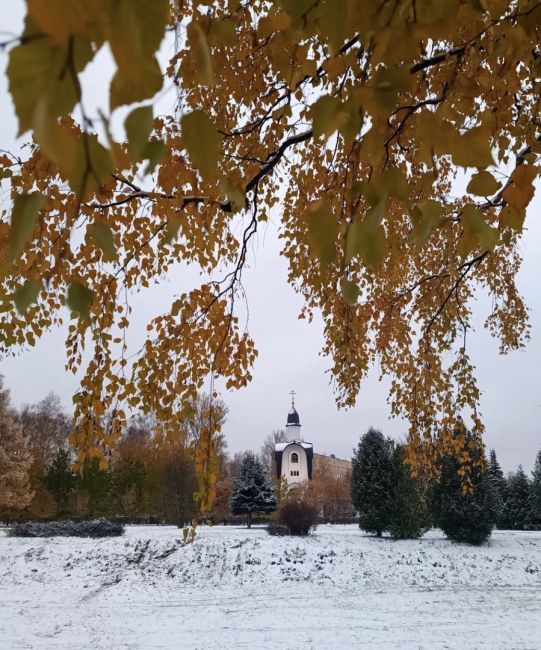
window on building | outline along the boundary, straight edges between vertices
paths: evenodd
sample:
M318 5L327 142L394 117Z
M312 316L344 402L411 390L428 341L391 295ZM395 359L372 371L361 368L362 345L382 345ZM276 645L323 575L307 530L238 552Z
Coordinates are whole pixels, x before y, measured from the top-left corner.
M297 463L299 462L299 458L297 453L293 452L291 455L291 463Z

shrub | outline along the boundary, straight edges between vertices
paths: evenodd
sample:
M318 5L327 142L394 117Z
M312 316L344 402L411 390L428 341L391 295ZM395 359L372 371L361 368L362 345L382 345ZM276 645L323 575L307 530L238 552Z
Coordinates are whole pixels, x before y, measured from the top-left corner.
M316 528L318 519L318 511L316 507L307 501L300 499L290 499L282 504L279 510L277 519L279 523L286 526L290 535L307 535L311 530Z
M121 536L124 532L124 525L119 523L115 523L105 519L97 519L88 521L79 521L63 520L47 522L21 522L14 525L10 530L9 535L15 537L78 537L95 538Z
M267 526L266 531L267 529L268 534L275 536L283 536L291 534L288 526L283 523L276 521L271 521Z

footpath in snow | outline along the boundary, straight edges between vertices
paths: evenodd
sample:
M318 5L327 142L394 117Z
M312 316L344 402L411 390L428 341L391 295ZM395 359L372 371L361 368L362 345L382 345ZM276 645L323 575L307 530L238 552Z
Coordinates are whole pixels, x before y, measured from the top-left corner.
M26 648L193 648L288 648L440 648L541 649L541 532L495 532L487 545L474 547L452 544L436 530L415 541L394 541L364 536L356 526L320 526L310 538L271 538L262 528L202 527L194 544L183 545L178 528L130 526L123 538L96 540L69 538L31 539L8 538L0 529L0 649Z

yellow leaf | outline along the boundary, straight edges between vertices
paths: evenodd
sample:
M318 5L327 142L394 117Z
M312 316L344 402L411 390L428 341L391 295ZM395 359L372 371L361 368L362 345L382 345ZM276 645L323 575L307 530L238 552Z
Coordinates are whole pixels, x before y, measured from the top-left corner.
M410 214L414 227L413 234L418 246L422 246L425 242L434 228L438 226L441 221L443 212L443 207L438 201L431 199L426 199L418 203L412 210Z
M35 20L39 27L57 43L62 43L71 35L86 32L98 23L105 21L106 17L105 3L101 0L68 1L64 0L27 0L28 12Z
M14 302L19 312L24 313L29 306L33 303L36 302L40 291L42 287L42 282L33 280L31 280L19 287L14 294Z
M161 140L150 140L145 148L144 155L149 161L145 169L145 174L152 173L156 165L162 161L167 152L167 147Z
M13 257L18 257L31 237L33 233L38 214L42 204L43 198L39 192L35 192L28 194L23 194L17 195L14 199L8 241L10 251Z
M118 68L111 84L110 93L111 110L121 105L144 100L152 96L161 89L163 82L161 71L155 55L164 35L168 12L168 0L116 0L110 6L110 17L108 37L113 55Z
M286 13L276 13L271 15L265 16L259 21L257 32L259 38L263 39L268 38L271 34L287 29L289 26L291 21L290 16Z
M358 286L350 280L343 278L341 284L343 298L351 305L353 305L356 303L360 293Z
M503 207L502 208L499 215L499 225L501 229L508 227L514 230L522 230L526 214L525 208L516 208L508 204Z
M66 301L69 308L73 311L79 313L80 316L87 319L89 315L89 309L93 300L93 291L76 281L68 286Z
M376 101L385 108L391 110L395 107L399 93L407 91L411 86L412 80L412 76L405 67L393 68L388 68L380 67L376 73L374 87Z
M34 113L37 105L44 102L51 119L70 113L80 96L80 90L78 78L72 74L71 65L75 73L81 72L94 55L89 40L83 36L75 36L71 45L65 44L55 44L45 37L38 37L40 30L31 18L27 17L22 43L11 50L7 70L9 85L19 123L19 136L34 126Z
M487 128L483 127L476 127L471 129L461 136L459 140L453 142L454 146L449 149L454 163L463 167L475 167L479 168L489 166L493 164L493 160L491 148L491 135Z
M511 182L505 189L502 195L504 200L511 206L519 210L527 207L533 197L535 190L533 183L534 180L539 173L539 168L529 165L518 165L511 175Z
M314 136L318 137L322 135L328 137L345 124L349 117L347 112L343 110L342 103L338 97L333 97L328 95L324 95L318 99L311 108L310 114L312 119Z
M336 240L338 233L338 223L336 217L328 206L321 205L308 215L308 226L309 240L314 252L324 265L332 262L336 255Z
M218 174L218 163L220 156L221 138L216 128L204 111L198 109L182 117L181 121L183 141L192 161L201 174L203 180L215 180Z
M495 194L502 185L487 171L481 171L473 175L467 187L467 192L480 196L491 196Z
M156 58L152 57L149 61L145 61L145 65L138 66L134 63L132 68L117 70L111 82L110 93L110 107L112 111L119 106L136 102L142 101L154 96L162 87L163 81L162 73Z
M39 105L36 110L36 117L35 138L44 152L58 167L60 171L67 179L73 191L83 198L103 185L113 170L113 162L109 151L99 143L96 134L79 133L72 127L49 122L46 110L42 111Z
M211 86L214 84L214 75L211 56L205 34L198 23L192 20L188 26L187 31L188 40L196 71L195 80L202 85Z
M499 230L490 226L485 222L481 213L474 205L469 204L464 207L461 216L461 223L464 229L464 233L467 240L471 240L474 245L469 248L474 249L475 244L479 244L484 250L492 249L499 239Z
M377 181L378 186L382 188L386 193L400 200L406 200L409 198L410 188L406 175L401 169L394 167L385 169Z
M104 261L110 261L114 259L116 250L112 231L107 225L100 221L95 221L92 225L92 236L98 248L102 251Z
M128 142L128 146L133 162L138 162L145 158L145 150L149 143L148 140L153 127L153 113L152 106L143 106L135 109L127 116L124 125Z
M348 260L357 255L359 255L368 266L375 267L383 260L385 252L385 232L382 225L373 230L364 223L353 223L349 226L346 243L346 259Z

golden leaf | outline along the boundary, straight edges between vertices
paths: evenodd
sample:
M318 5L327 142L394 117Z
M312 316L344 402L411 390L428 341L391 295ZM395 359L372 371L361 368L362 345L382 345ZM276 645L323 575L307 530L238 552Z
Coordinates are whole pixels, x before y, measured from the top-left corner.
M196 110L183 116L181 122L183 141L193 163L200 173L204 180L213 180L217 178L218 172L218 165L220 154L221 138L216 128L204 111L200 110Z

